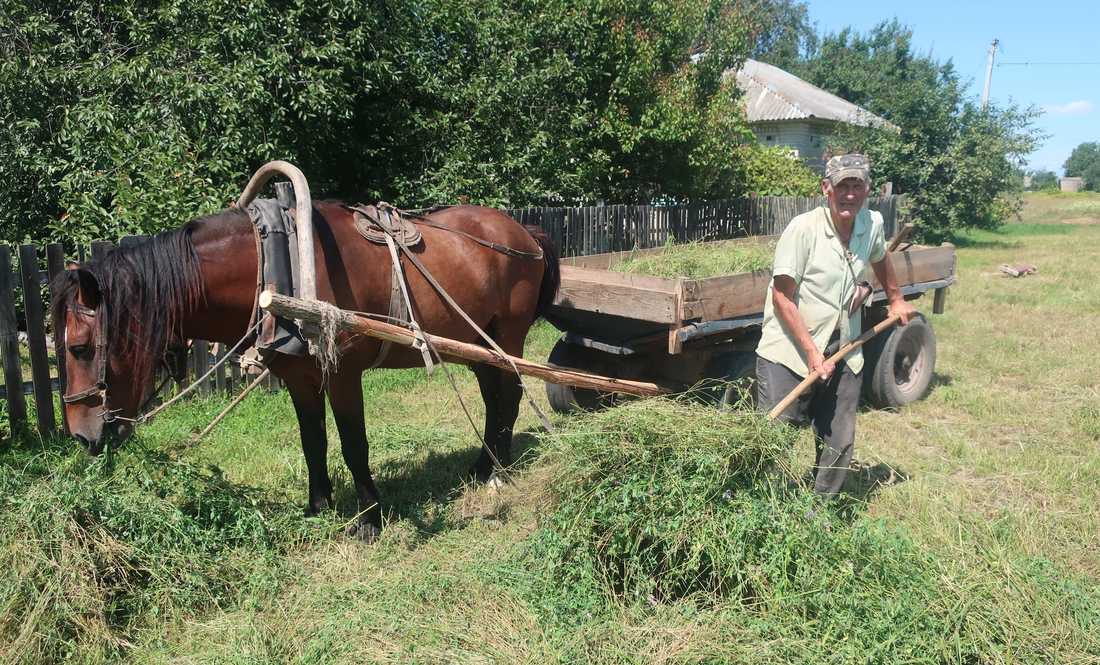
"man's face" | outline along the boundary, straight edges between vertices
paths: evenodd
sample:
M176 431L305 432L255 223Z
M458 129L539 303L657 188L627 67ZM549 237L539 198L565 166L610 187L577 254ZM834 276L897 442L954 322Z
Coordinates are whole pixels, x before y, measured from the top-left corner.
M822 190L824 195L828 200L831 212L835 220L840 220L848 222L853 221L870 193L870 183L858 178L847 178L834 185L827 179L822 181Z

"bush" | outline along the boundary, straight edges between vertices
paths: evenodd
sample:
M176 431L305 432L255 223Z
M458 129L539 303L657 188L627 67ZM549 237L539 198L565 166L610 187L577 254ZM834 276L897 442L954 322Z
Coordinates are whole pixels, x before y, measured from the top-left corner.
M424 3L260 0L239 5L210 0L157 0L140 4L115 0L13 0L0 9L0 222L2 241L114 238L124 233L161 231L232 202L254 170L271 159L291 160L308 176L315 198L335 196L364 201L387 200L406 207L455 203L463 193L473 202L501 206L625 203L724 197L784 182L793 165L759 166L760 153L736 148L751 137L737 102L739 91L722 73L738 65L752 46L739 3L726 0L601 5L573 0L502 2L428 0Z

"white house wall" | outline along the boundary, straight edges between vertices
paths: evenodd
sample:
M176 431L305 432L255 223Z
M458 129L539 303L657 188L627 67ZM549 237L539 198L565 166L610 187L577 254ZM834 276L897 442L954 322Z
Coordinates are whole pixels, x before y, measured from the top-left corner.
M792 155L806 160L806 165L818 172L823 171L824 140L826 136L836 132L836 123L806 120L794 120L792 121L755 123L751 125L759 143L770 146L784 146L790 149Z

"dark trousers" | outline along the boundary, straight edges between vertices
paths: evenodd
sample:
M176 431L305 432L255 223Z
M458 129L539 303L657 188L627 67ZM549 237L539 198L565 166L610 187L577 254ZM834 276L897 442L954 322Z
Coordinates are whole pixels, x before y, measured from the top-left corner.
M811 384L778 418L782 422L802 427L807 419L812 426L816 447L814 492L825 499L831 500L837 497L842 488L853 454L856 415L862 384L862 375L855 373L841 360L827 382ZM803 378L784 366L758 357L757 372L758 409L767 413L796 388ZM827 359L838 350L840 341L831 341L824 354Z

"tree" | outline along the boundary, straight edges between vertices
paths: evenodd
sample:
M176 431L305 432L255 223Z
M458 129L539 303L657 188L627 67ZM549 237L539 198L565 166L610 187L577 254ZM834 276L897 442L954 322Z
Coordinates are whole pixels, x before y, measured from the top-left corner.
M1059 178L1053 171L1047 170L1042 170L1038 171L1032 171L1028 173L1031 179L1031 184L1030 189L1033 191L1058 191L1060 188Z
M1085 179L1085 189L1092 191L1100 191L1100 143L1094 142L1083 142L1074 149L1063 165L1064 172L1066 177L1080 177Z
M214 0L162 0L140 3L117 0L11 0L0 12L0 181L0 226L5 240L24 238L85 239L167 228L233 201L253 169L273 158L289 159L308 173L319 194L336 191L385 191L387 171L416 158L389 137L400 134L413 86L401 70L400 56L416 39L411 13L396 3L351 1L222 3Z
M830 141L832 152L863 151L869 156L876 182L893 181L896 192L906 194L920 237L935 242L969 228L994 229L1018 208L1018 198L1002 195L1010 190L1018 162L1035 148L1040 136L1032 123L1037 114L1033 109L988 107L984 109L966 95L951 62L942 63L911 50L911 31L894 20L883 22L864 35L848 29L823 37L812 57L794 64L792 73L885 119L890 124L868 128L850 128Z
M237 196L251 172L269 159L288 159L304 170L316 195L368 201L383 199L409 207L456 202L461 193L489 206L718 198L745 193L769 172L771 156L754 147L736 100L740 91L722 72L739 65L752 46L751 29L736 0L513 0L254 0L245 4L203 0L10 0L0 12L0 240L39 238L79 240L161 230L222 207Z
M818 36L809 19L807 3L790 0L751 0L743 5L746 18L752 26L757 39L752 52L754 58L764 60L770 64L788 70L800 60L811 57L817 48Z
M403 183L403 188L440 198L463 192L490 204L515 205L592 202L647 202L656 197L668 200L726 196L738 190L742 170L736 148L751 138L736 101L740 91L722 72L741 63L749 47L749 33L734 3L721 0L688 0L680 2L585 2L564 0L488 3L477 0L442 0L425 8L439 48L415 67L422 95L434 112L418 116L416 131L427 145L421 170Z

